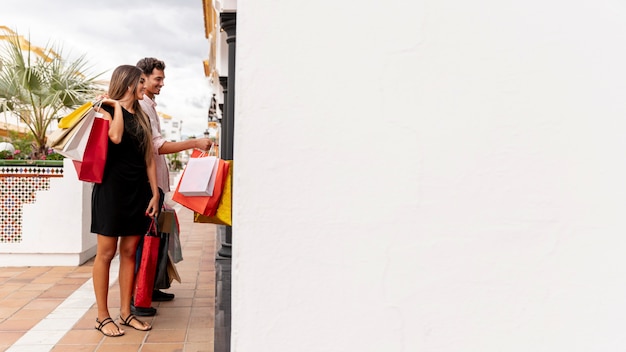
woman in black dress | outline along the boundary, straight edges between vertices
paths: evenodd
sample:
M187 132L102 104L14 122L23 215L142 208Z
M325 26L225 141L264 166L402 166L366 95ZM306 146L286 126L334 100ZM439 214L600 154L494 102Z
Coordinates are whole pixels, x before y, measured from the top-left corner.
M146 233L152 217L156 216L158 211L159 197L154 160L152 153L151 133L148 116L140 109L138 100L143 98L145 77L140 69L131 65L121 65L113 71L107 96L101 100L103 117L109 121L109 139L107 156L102 183L94 185L92 193L92 215L91 232L97 234L97 251L93 268L93 281L98 313L96 328L107 336L120 336L125 333L111 318L108 307L109 272L111 262L115 255L119 246L120 324L144 331L151 329L150 324L141 321L131 314L130 309L131 299L134 289L136 250L140 237Z

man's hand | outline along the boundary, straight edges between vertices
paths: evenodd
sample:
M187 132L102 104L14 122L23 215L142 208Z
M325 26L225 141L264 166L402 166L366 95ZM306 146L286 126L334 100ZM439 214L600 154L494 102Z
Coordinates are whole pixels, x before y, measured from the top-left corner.
M202 150L207 151L210 149L213 144L212 140L208 138L200 138L196 139L196 144L195 148Z

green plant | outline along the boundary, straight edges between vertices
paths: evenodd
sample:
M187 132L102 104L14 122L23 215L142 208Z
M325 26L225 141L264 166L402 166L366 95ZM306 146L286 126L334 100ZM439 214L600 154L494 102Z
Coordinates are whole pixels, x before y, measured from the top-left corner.
M33 54L29 43L16 33L8 36L4 49L0 54L1 65L0 66L0 112L9 112L15 114L29 129L33 137L32 159L39 159L47 155L46 138L46 133L51 122L56 121L59 116L93 98L101 89L95 79L102 74L87 76L85 73L87 65L84 55L74 61L68 62L61 57L61 48L57 46L47 47L42 52L46 54L42 56Z
M46 160L62 160L65 158L64 156L60 154L55 152L51 152L46 156Z
M181 153L174 153L170 154L167 154L166 157L168 159L170 166L170 170L174 171L178 171L182 169L182 163L180 159L179 160L180 154Z
M20 134L14 131L9 131L9 137L10 143L15 147L14 159L24 160L33 158L33 148L35 141L34 137L31 133L25 134L27 135Z
M7 150L2 150L4 151L0 151L0 159L13 159L13 154L12 152Z

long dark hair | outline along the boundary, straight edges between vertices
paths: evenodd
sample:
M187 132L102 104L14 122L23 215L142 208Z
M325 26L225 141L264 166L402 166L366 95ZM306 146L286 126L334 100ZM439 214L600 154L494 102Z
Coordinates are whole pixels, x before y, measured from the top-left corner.
M130 87L134 95L142 73L142 70L135 66L131 65L120 65L113 71L109 87L108 94L111 99L119 100L122 99ZM153 158L151 126L148 117L141 108L138 100L133 99L132 108L135 112L135 116L138 122L136 131L128 131L131 133L138 136L140 143L140 147L144 150L146 162Z

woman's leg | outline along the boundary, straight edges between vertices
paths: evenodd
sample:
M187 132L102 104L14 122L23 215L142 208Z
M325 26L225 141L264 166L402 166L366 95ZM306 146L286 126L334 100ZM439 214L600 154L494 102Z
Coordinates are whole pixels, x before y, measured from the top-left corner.
M140 236L123 236L120 241L120 263L119 274L120 296L120 313L123 317L127 317L130 313L130 306L131 300L134 290L136 255L136 251Z
M96 302L98 311L98 321L101 322L110 317L108 306L109 276L110 264L115 255L117 248L117 237L110 237L99 235L97 237L97 250L92 271L94 290L96 298ZM104 333L116 335L123 332L116 329L113 324L109 324L103 327Z
M134 291L136 255L137 246L141 236L123 236L120 241L120 270L119 274L120 294L120 317L125 324L139 330L146 330L150 328L150 325L137 319L127 319L131 316L130 307L131 298Z

